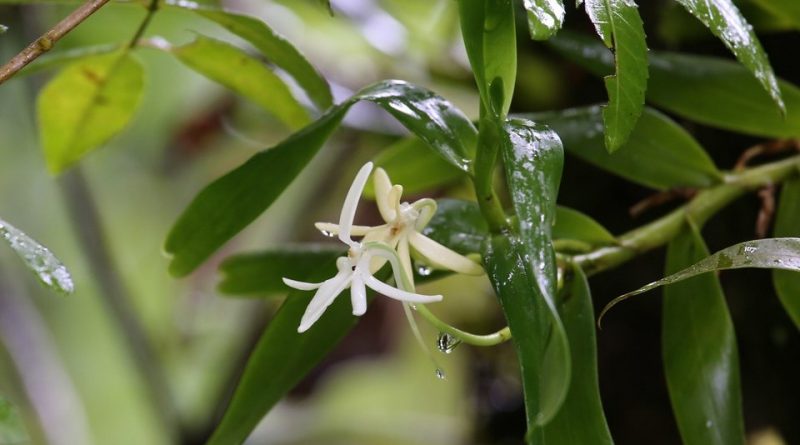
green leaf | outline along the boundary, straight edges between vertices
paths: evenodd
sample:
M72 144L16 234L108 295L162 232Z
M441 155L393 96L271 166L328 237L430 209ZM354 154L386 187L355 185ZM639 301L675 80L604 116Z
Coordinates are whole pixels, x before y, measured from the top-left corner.
M484 262L488 276L499 299L512 335L520 367L527 418L527 444L542 444L543 426L553 418L561 407L566 396L570 381L570 350L565 331L555 308L547 301L554 296L546 297L542 288L538 285L532 269L538 266L531 264L526 244L516 236L496 235L488 242L484 252Z
M529 438L542 433L536 429L551 420L561 406L568 390L570 378L570 353L565 331L557 311L555 303L557 274L552 238L552 226L555 220L557 196L563 164L563 153L559 137L548 128L525 120L516 119L506 121L501 149L510 196L518 218L518 238L494 237L485 256L487 271L499 296L514 339L520 363L526 402Z
M565 15L565 11L562 0L524 0L523 3L527 13L527 19L530 35L533 40L547 40L558 32L562 27Z
M313 326L302 335L297 332L301 317L314 293L292 290L265 330L250 357L232 398L221 421L206 445L226 445L241 444L269 410L315 366L321 361L355 324L357 317L352 315L349 298L340 295ZM336 271L333 260L320 266L307 277L293 276L293 278L315 282L330 278Z
M46 160L49 170L54 173L60 173L92 150L103 144L122 130L132 118L140 100L144 82L144 71L140 63L128 53L116 53L84 59L69 66L50 81L40 92L37 103L39 130Z
M664 52L650 52L650 79L648 85L647 100L675 114L700 123L740 133L773 138L790 138L800 136L800 89L788 82L779 79L778 82L787 111L785 116L780 116L773 101L747 69L739 64L722 59ZM549 41L557 51L599 76L609 73L614 65L611 55L599 44L579 35L563 32Z
M800 238L786 238L774 238L749 241L737 244L715 253L687 268L614 299L601 311L600 318L611 308L620 302L634 296L648 291L663 285L675 283L705 273L721 270L747 268L760 268L777 269L800 272Z
M751 26L730 0L676 0L681 4L723 42L742 64L748 68L784 114L786 110L776 78L765 53Z
M219 269L223 277L218 287L219 291L227 295L240 296L259 297L265 295L285 294L289 289L282 281L283 277L308 276L322 264L329 263L345 253L341 246L334 244L314 244L312 245L290 246L268 251L236 255L229 257L220 265Z
M40 72L45 70L57 68L70 63L94 56L103 55L116 52L123 48L121 44L104 44L100 45L85 46L50 52L46 53L36 59L15 75L15 79Z
M284 82L261 62L239 49L227 43L198 35L194 42L182 46L172 47L167 50L187 66L209 78L227 87L246 98L251 100L275 116L293 130L307 124L311 120L308 111L302 107Z
M741 445L745 443L737 345L733 325L718 278L712 274L705 274L666 286L664 291L662 345L665 374L671 402L684 445ZM667 247L666 274L675 273L708 256L706 245L694 227L687 227Z
M567 152L603 169L640 184L660 190L681 187L705 188L721 182L724 178L709 156L692 136L668 117L657 111L646 107L627 141L619 150L612 154L606 152L601 132L602 126L601 108L596 106L524 115L532 120L546 124L554 129L559 135Z
M556 210L555 222L552 234L553 239L566 239L582 241L592 246L599 246L616 244L616 238L610 233L600 224L590 217L578 211L560 205Z
M561 409L551 422L544 427L544 444L578 444L609 445L614 444L606 422L600 395L597 366L597 348L596 344L593 306L589 286L585 275L579 267L573 266L570 270L573 275L559 296L558 307L569 342L572 364L572 376L567 396Z
M648 71L647 49L642 21L635 3L631 0L587 0L585 5L586 11L605 45L614 50L616 65L616 74L605 78L605 83L609 98L608 106L602 111L605 127L605 143L609 152L613 152L620 148L627 140L642 112L647 85Z
M484 109L490 111L493 116L504 116L508 111L513 95L516 77L517 54L514 15L514 7L511 0L460 0L458 3L461 22L461 28L464 42L480 94Z
M4 398L0 396L0 445L26 445L32 443L26 427L18 411L18 409Z
M270 61L293 77L320 110L325 110L332 105L333 100L329 85L322 75L314 68L301 52L283 37L258 18L217 9L203 7L191 2L178 1L168 3L176 7L188 9L218 24L234 34L249 42L257 49Z
M800 236L800 179L795 178L783 184L775 222L774 237ZM800 328L800 273L776 269L773 273L773 280L779 299L797 327Z
M437 211L429 223L423 230L423 234L459 253L466 254L482 251L484 243L489 237L488 227L476 202L453 199L438 199L437 204Z
M448 102L429 91L400 81L386 81L371 85L341 104L333 107L316 121L275 146L257 154L242 165L209 185L197 195L172 228L165 244L165 252L173 256L169 271L176 276L187 275L217 249L266 210L303 169L339 124L350 107L360 100L371 101L386 110L449 162L465 171L469 169L469 152L473 149L476 130L465 116Z
M62 293L70 294L75 290L70 273L60 260L53 255L49 250L10 224L0 219L0 238L10 246L24 262L29 269L34 272L40 282L49 288Z
M796 28L800 28L800 3L795 0L751 0L756 4L775 15L777 18L788 19L793 23Z

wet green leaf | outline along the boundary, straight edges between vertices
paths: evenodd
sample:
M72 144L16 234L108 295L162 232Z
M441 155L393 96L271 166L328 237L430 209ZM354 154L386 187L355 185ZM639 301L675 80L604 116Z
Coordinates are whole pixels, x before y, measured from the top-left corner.
M436 241L462 254L481 252L485 241L490 237L487 224L476 202L453 199L438 199L437 204L437 211L429 223L423 230L423 234Z
M341 245L331 244L314 244L308 245L291 246L262 252L242 254L229 257L220 265L219 270L223 277L218 287L219 291L227 295L258 297L266 295L284 295L290 290L282 281L283 277L293 277L308 276L321 265L329 263L345 253Z
M524 0L523 2L527 15L527 19L530 35L533 40L547 40L558 32L562 27L565 15L565 11L562 0Z
M609 98L608 106L603 110L603 118L605 126L605 144L609 152L613 152L620 148L627 140L642 112L647 85L648 71L647 49L642 21L635 3L631 0L586 0L585 5L586 11L605 45L614 51L616 67L616 74L605 77L605 83Z
M426 143L417 138L408 138L396 142L380 152L373 160L375 166L384 168L394 183L404 185L404 195L412 195L452 184L465 177L465 172L451 165L435 152L430 149ZM365 196L374 198L373 182L369 181L364 191Z
M588 282L585 275L579 267L573 267L566 286L559 296L558 309L568 337L572 364L572 376L568 392L563 405L553 420L544 427L544 444L578 444L609 445L614 444L606 422L600 395L597 366L597 348L596 344L593 305Z
M600 318L611 308L620 302L634 296L664 285L675 283L702 274L719 270L747 268L758 268L777 269L800 272L800 238L789 238L763 239L743 242L724 249L704 259L685 269L618 297L608 303L601 313Z
M485 254L487 271L500 299L514 339L521 368L528 420L529 440L541 434L540 427L550 421L559 409L567 393L570 379L570 353L565 331L556 308L556 273L555 254L552 244L552 226L555 220L557 196L563 164L563 153L559 137L550 128L520 119L506 121L501 150L511 200L518 219L518 237L494 236Z
M741 445L745 444L737 345L733 326L718 278L712 274L705 274L668 285L664 290L662 343L665 374L671 402L684 445ZM708 256L708 252L700 235L693 227L688 227L669 244L666 263L666 274L675 273Z
M322 75L312 66L302 53L283 37L277 33L264 22L254 17L200 6L191 2L176 1L168 3L172 6L189 9L206 18L213 21L238 36L249 42L270 61L290 74L305 91L319 109L324 110L332 105L333 100L329 85Z
M61 172L120 132L132 118L140 100L144 82L144 71L140 63L128 53L116 53L83 59L67 67L49 82L41 91L37 100L38 124L45 156L49 170L54 173Z
M578 211L560 205L556 210L555 224L552 235L553 239L568 239L581 241L593 246L611 245L616 243L615 237L610 233L600 224L590 217Z
M70 273L60 260L53 255L49 250L12 225L0 219L0 238L11 247L43 284L49 288L59 292L69 294L73 292L74 286Z
M269 410L337 345L358 319L351 312L350 299L345 295L340 295L311 328L303 334L297 332L301 317L314 293L292 290L267 327L249 358L243 374L222 419L206 445L226 445L241 444ZM306 281L317 282L332 277L336 271L333 260L319 267L306 277L293 277Z
M531 263L526 243L514 236L496 235L488 242L484 254L484 264L489 278L499 299L513 338L521 372L528 427L526 444L542 444L543 426L553 418L561 407L566 396L570 381L570 349L564 328L555 308L549 302L554 295L545 296L545 291L537 283L533 270L539 266Z
M307 124L311 120L308 111L302 107L284 82L261 62L239 49L227 43L205 37L199 36L193 42L182 46L172 47L168 50L184 64L207 77L227 87L264 108L292 129L297 129Z
M17 408L4 398L0 396L0 445L26 445L32 443L23 420L20 415Z
M795 178L783 184L775 222L774 237L800 236L800 179ZM775 270L773 274L773 279L778 296L784 307L798 328L800 328L800 273L795 271Z
M785 108L775 75L764 51L751 26L736 7L731 0L676 0L681 4L727 46L740 62L749 69L762 86L770 95L779 108L785 113Z
M721 182L723 177L709 156L691 135L668 117L657 111L646 107L626 143L612 155L605 150L602 135L602 119L600 106L592 106L561 111L524 115L534 121L544 123L553 128L559 135L567 152L603 169L640 184L660 190L681 187L705 188Z
M514 6L512 0L462 0L458 1L463 39L478 87L484 108L494 116L504 116L508 111L514 91L516 76L517 55L514 15Z
M761 87L748 70L739 64L723 59L665 52L650 52L650 78L648 83L647 100L673 113L700 123L741 133L767 137L789 138L800 136L800 89L788 82L779 79L778 83L786 106L786 115L782 118L771 98ZM579 35L563 32L549 41L554 48L565 56L599 76L605 75L612 71L613 60L603 46Z
M255 155L242 165L209 185L197 195L172 228L165 244L165 251L173 257L169 271L179 277L191 272L211 254L268 208L314 156L343 118L348 109L356 102L363 100L372 102L389 112L411 131L450 163L465 171L469 171L469 152L473 150L476 131L469 120L448 102L427 90L400 81L389 81L373 84L343 103L332 108L317 120L277 145Z

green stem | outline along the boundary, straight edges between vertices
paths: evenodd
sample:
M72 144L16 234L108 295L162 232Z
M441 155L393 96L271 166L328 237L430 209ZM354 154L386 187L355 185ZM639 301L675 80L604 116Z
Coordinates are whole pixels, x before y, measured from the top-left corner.
M493 333L484 335L473 334L454 327L441 320L432 313L425 305L417 304L415 306L418 313L441 332L448 334L464 343L476 346L493 346L505 342L511 338L511 333L508 327L503 328Z
M687 204L652 222L618 237L619 246L603 247L588 253L574 256L573 260L584 270L588 276L616 267L640 254L665 244L677 236L687 218L700 225L704 224L707 220L732 201L749 191L775 183L781 182L795 174L800 168L800 156L796 156L726 176L724 183L701 192Z
M485 117L481 117L479 125L479 131L475 164L475 171L474 186L479 207L489 226L490 232L499 233L508 230L509 226L505 213L502 208L500 201L493 187L494 171L500 143L499 124Z

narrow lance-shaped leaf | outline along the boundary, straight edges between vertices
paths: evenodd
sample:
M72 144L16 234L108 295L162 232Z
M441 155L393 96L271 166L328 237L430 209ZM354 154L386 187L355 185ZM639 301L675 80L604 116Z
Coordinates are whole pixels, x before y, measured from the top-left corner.
M775 222L774 236L778 237L795 236L800 236L800 179L796 178L783 184ZM779 299L797 327L800 328L800 273L795 271L775 270L773 274L773 280Z
M373 160L375 166L383 168L396 183L404 185L404 194L413 195L455 183L465 177L465 172L453 166L427 147L425 142L417 138L408 138L396 142L380 152ZM365 196L374 198L373 182L369 181L364 191Z
M634 291L625 294L614 299L601 311L600 319L614 306L620 302L634 296L664 285L674 283L705 273L721 270L747 268L757 268L778 269L792 271L800 271L800 238L790 238L772 238L743 242L724 249L704 259L689 267L664 278L646 285Z
M230 445L241 444L269 410L337 345L358 319L352 313L349 298L337 298L312 328L301 334L297 332L297 326L314 293L293 290L270 322L250 356L230 403L207 445ZM330 278L336 271L333 261L319 265L306 279L313 282Z
M552 236L555 240L562 239L568 239L581 241L593 246L609 245L617 243L615 237L596 221L590 217L576 210L561 206L556 208L556 216Z
M527 14L527 19L530 35L533 40L547 40L558 32L561 28L563 24L565 13L564 5L562 0L522 0Z
M783 114L786 110L776 78L765 53L751 26L731 0L676 0L681 4L726 45L742 64L750 70L762 86L770 95Z
M476 130L465 116L448 102L427 90L399 81L386 81L369 86L340 105L333 107L316 121L272 148L258 153L242 165L215 181L198 194L173 227L165 244L165 251L173 257L170 266L171 273L180 276L188 274L212 253L266 210L303 169L339 124L350 107L361 100L373 102L390 113L446 160L463 171L469 172L469 155L474 146Z
M616 74L605 78L605 83L609 98L608 106L603 111L606 147L610 153L620 148L627 140L641 114L647 87L648 70L647 49L642 21L635 3L631 0L586 0L585 6L586 11L605 45L614 50L616 66Z
M662 347L665 375L670 398L680 434L685 445L741 445L745 444L739 369L739 361L734 329L719 280L714 274L705 274L667 285L664 290ZM700 235L691 224L667 246L666 274L675 273L708 256L708 252Z
M675 114L697 122L741 133L773 138L790 138L800 136L800 89L788 82L779 79L778 83L786 106L786 115L782 117L776 112L774 102L748 70L740 64L719 58L664 52L650 52L650 76L647 92L647 100ZM613 58L602 45L580 35L564 31L549 41L558 52L599 76L605 75L613 71Z
M125 52L93 57L81 60L69 66L50 81L40 92L37 102L37 113L42 145L49 170L54 173L59 173L76 162L89 152L103 144L122 130L132 118L140 100L144 82L144 72L142 66L133 56Z
M517 61L516 38L514 16L514 6L511 0L459 0L459 8L462 34L467 53L470 61L480 94L484 109L488 111L494 116L503 116L508 112L515 86Z
M567 393L570 379L570 353L565 331L556 308L555 300L557 275L552 239L552 226L555 220L556 202L563 164L563 151L557 135L548 128L529 121L513 119L504 124L505 133L501 149L510 196L518 219L519 240L500 237L493 239L491 249L485 256L487 264L492 263L494 268L490 275L499 296L515 342L523 379L530 441L542 433L539 428L550 421L559 409ZM514 274L527 278L520 282L514 281ZM527 337L545 337L531 340ZM508 257L499 260L498 255ZM514 282L507 285L504 280Z
M723 176L708 155L694 138L679 125L663 114L647 106L626 143L612 155L605 151L602 133L603 121L599 105L560 111L523 115L534 121L546 124L558 133L567 152L603 169L645 186L663 190L681 187L704 188L722 182Z
M258 104L292 129L297 129L307 124L311 120L308 111L302 107L284 82L261 62L239 49L227 43L199 35L192 43L175 47L163 46L171 53L187 66L209 78L225 86Z
M321 111L331 106L333 101L329 85L322 75L316 70L299 50L265 23L257 18L202 6L192 2L182 1L168 1L170 6L191 10L198 14L218 24L234 34L246 40L262 53L269 60L292 76Z
M553 420L544 427L544 444L577 444L612 445L613 441L607 425L600 396L597 365L597 350L593 306L588 282L584 273L578 266L567 269L566 285L559 296L558 309L568 337L572 363L572 376L568 392L563 405Z
M279 295L287 293L290 289L282 281L283 277L308 275L318 268L320 264L325 264L334 260L345 253L340 245L333 244L293 246L262 252L242 254L229 257L220 265L219 269L223 277L218 287L221 292L228 295L256 297L266 295Z
M74 286L70 273L61 261L57 258L46 248L7 222L0 220L0 238L11 247L24 262L29 269L34 272L38 279L47 287L57 291L69 294L73 292Z

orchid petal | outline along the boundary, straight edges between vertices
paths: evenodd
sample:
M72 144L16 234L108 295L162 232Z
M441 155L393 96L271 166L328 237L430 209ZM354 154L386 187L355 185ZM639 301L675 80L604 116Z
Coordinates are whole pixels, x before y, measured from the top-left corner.
M318 290L307 307L305 312L301 318L301 322L298 328L298 333L302 333L309 329L322 315L335 299L350 283L352 277L352 273L340 273L335 276L324 283Z
M376 242L365 244L365 247L367 255L370 259L374 256L378 256L384 258L390 262L394 274L395 282L399 284L402 288L409 289L413 289L414 288L412 283L408 282L408 278L409 273L406 272L402 263L399 259L398 255L394 248L384 243Z
M414 202L412 206L419 214L415 222L415 228L418 232L425 228L437 211L437 205L435 200L428 198L424 198Z
M325 282L317 283L311 283L298 281L283 277L282 280L286 285L290 287L298 290L307 291L314 290L320 288Z
M415 288L414 287L414 281L412 264L411 263L408 239L407 237L402 237L399 242L397 248L397 253L404 272L411 285L411 289Z
M401 290L381 282L371 275L364 276L364 278L366 285L377 292L386 296L400 301L404 301L414 303L429 303L441 301L443 299L442 295L426 295L418 294Z
M361 316L366 312L367 306L366 291L364 282L359 274L354 274L351 285L351 295L352 313L356 316Z
M373 175L373 179L376 203L379 211L383 219L388 222L393 221L397 216L393 203L390 198L390 194L392 189L392 184L385 170L379 167L375 171Z
M428 264L434 267L470 275L480 275L484 274L483 268L477 263L461 255L417 232L410 232L408 239L411 245L420 255L424 257Z
M373 167L372 162L368 162L360 169L349 189L340 214L339 225L340 230L338 236L341 241L351 246L355 244L351 237L351 231L359 200Z
M340 232L339 226L337 224L321 222L315 223L315 228L321 232L326 233L333 235L338 235ZM363 236L377 227L354 225L352 225L350 231L350 236Z
M400 201L402 196L403 190L402 185L394 185L391 189L388 194L388 199L392 206L395 210L396 214L399 214L401 205Z

